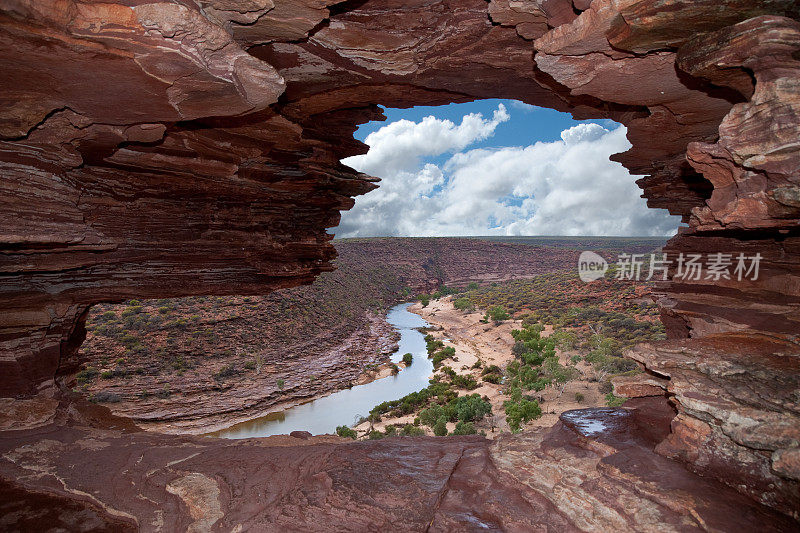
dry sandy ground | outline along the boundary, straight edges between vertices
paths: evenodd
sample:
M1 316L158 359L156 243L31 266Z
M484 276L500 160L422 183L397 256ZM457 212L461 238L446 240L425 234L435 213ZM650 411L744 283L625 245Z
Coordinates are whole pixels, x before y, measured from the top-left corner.
M437 329L430 332L435 338L456 349L456 356L451 360L443 362L460 374L472 374L481 385L472 391L460 391L461 395L477 393L490 399L494 415L476 424L476 428L484 430L489 438L508 430L502 404L508 398L502 394L502 386L483 382L480 378L480 370L471 368L479 359L483 366L494 365L504 368L513 359L512 350L514 340L510 331L521 328L521 321L507 321L499 325L481 323L482 313L466 313L454 309L451 296L433 301L424 308L418 303L409 307L409 311L417 313ZM605 405L605 399L598 389L598 383L589 379L595 374L590 366L581 361L576 366L579 377L567 383L563 390L559 387L549 387L538 393L532 393L539 399L543 414L541 418L530 422L525 427L550 427L558 420L558 416L566 410ZM382 431L389 424L405 424L413 422L414 414L399 418L385 418L373 426ZM562 365L568 365L575 351L563 352L557 350ZM370 424L366 423L356 427L360 434L367 432ZM578 392L585 397L579 404L575 398ZM548 326L542 334L548 336L553 329ZM456 424L450 423L447 428L452 431ZM425 428L427 434L432 434L431 428Z

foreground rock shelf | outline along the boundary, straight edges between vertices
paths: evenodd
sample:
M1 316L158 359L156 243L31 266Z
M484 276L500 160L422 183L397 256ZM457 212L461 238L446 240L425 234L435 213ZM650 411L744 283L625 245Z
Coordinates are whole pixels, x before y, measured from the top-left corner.
M744 333L730 334L712 335L692 341L679 341L652 346L644 344L637 347L628 356L642 363L648 371L669 378L661 381L678 406L679 414L672 422L672 432L656 447L659 453L682 460L699 472L717 477L762 501L791 514L796 512L795 503L798 497L797 482L800 478L800 363L795 344L773 338Z
M631 409L591 409L567 412L553 429L505 436L494 444L480 437L394 438L371 442L348 442L336 437L309 439L282 437L236 442L213 439L167 437L138 431L123 419L111 418L102 408L79 403L61 407L56 416L57 423L0 436L0 469L4 498L0 506L3 528L41 529L45 526L77 529L79 525L118 531L234 531L244 526L264 531L358 531L390 529L394 531L577 531L582 530L649 531L788 531L795 527L791 519L759 505L730 488L688 472L680 464L653 453L654 439L667 433L672 411L663 400L641 401ZM586 432L587 423L599 432Z
M400 108L502 96L571 113L578 118L609 118L626 125L632 149L613 157L635 174L649 204L682 216L688 226L664 248L669 257L690 253L761 254L757 279L677 279L674 267L659 289L662 317L674 346L637 352L640 362L663 379L680 412L657 449L798 520L797 429L796 362L800 349L800 155L797 135L800 112L800 14L796 1L507 0L399 1L280 0L244 3L217 0L130 2L8 0L0 7L0 219L0 397L13 419L5 421L3 482L13 495L95 515L101 522L154 524L171 519L152 510L162 501L186 500L183 525L258 516L265 503L249 485L245 469L281 481L281 477L257 469L259 445L249 448L57 425L23 431L24 424L47 424L72 381L89 306L101 302L206 294L257 294L306 283L330 268L335 252L326 233L356 196L375 188L375 180L338 162L367 148L351 137L358 124L382 117L378 104ZM293 465L307 474L291 505L279 505L293 521L313 523L330 487L343 487L337 497L353 525L392 500L368 504L388 481L368 472L381 461L339 457L332 451ZM468 441L424 441L408 460L440 464L455 473L416 485L414 504L431 497L436 512L397 522L443 528L474 518L437 487L468 467L472 455L501 453ZM123 496L90 504L92 490L109 491L121 465L133 472L124 484L155 488L122 514L112 511ZM54 450L77 466L91 455L97 486L66 482L79 468L47 463ZM158 466L209 459L206 466L166 480ZM585 519L579 507L551 514L543 503L541 520L565 520L554 529ZM718 519L722 530L731 526L698 506L692 516L702 529ZM749 504L732 496L729 515L750 521ZM349 473L359 472L375 486L363 494ZM229 514L193 503L216 498ZM392 456L390 444L370 444L380 457ZM321 475L326 461L344 466L334 475ZM633 476L630 490L646 490L648 480ZM536 466L535 447L517 468ZM220 486L222 463L232 479ZM202 450L194 460L181 454L188 449ZM532 503L512 496L529 513Z

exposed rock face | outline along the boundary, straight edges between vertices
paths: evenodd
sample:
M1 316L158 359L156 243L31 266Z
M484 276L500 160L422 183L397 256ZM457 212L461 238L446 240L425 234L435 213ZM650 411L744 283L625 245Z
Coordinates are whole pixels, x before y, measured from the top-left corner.
M640 345L628 355L645 365L647 369L669 379L662 384L675 399L680 413L672 422L672 433L656 448L660 453L683 460L695 470L718 477L763 501L788 513L796 512L795 503L800 496L797 483L800 479L796 456L800 439L800 363L794 343L753 333L731 333L723 335L711 335L691 341L677 341L659 346Z
M668 331L691 361L708 357L724 369L755 353L742 375L713 370L699 372L725 392L763 365L796 374L800 305L800 147L797 134L800 109L800 28L796 1L787 0L740 1L564 0L419 2L303 0L105 2L6 0L0 12L0 164L2 168L0 290L0 396L55 394L54 379L83 339L86 309L99 301L201 294L255 294L308 282L329 267L334 251L325 232L357 196L374 188L373 180L339 164L340 158L365 151L351 136L356 124L381 116L375 104L404 107L500 96L572 112L578 117L607 117L626 124L632 149L614 157L637 175L650 205L682 215L690 227L670 242L666 253L760 253L763 259L757 280L670 280L663 285L662 312ZM673 434L660 449L723 477L764 481L744 490L784 511L797 512L797 440L789 434L764 441L728 424L746 404L757 426L775 418L781 427L796 414L796 390L789 400L766 380L758 381L757 401L711 402L694 399L693 362L674 363L670 346L643 348L638 357L649 370L666 376L680 412ZM171 493L183 498L189 485L209 485L202 498L215 494L205 475L174 483ZM708 461L695 454L699 442L707 443ZM738 350L739 335L747 335L746 352Z

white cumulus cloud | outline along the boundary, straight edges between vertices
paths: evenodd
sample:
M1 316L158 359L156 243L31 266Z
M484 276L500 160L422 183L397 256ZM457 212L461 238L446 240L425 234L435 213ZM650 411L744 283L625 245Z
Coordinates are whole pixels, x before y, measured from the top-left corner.
M465 151L468 145L491 137L498 125L511 117L501 103L490 120L476 114L465 115L459 125L430 116L417 123L401 120L387 125L365 138L370 148L367 154L344 159L344 163L360 171L382 178L380 188L358 198L353 209L342 214L341 226L334 230L338 237L380 236L515 235L667 235L674 233L680 217L669 216L666 211L648 209L634 178L620 164L609 161L609 155L627 150L630 146L622 126L609 130L597 124L583 123L563 131L560 141L540 142L522 147L479 148ZM441 166L424 162L424 158L452 154Z

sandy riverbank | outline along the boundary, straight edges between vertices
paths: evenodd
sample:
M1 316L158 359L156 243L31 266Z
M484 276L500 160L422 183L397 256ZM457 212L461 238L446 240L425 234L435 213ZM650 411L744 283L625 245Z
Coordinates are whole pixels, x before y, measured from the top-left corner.
M480 378L480 370L471 368L480 359L482 366L496 365L504 369L513 359L512 348L515 343L510 331L521 328L521 321L508 320L498 325L491 323L482 323L483 313L479 312L467 313L454 309L451 296L430 302L425 308L418 302L407 309L419 315L435 328L429 334L456 350L455 358L444 362L460 375L472 374L481 386L471 391L460 391L461 395L477 393L488 398L492 405L493 415L477 424L476 428L484 430L490 439L497 434L510 431L505 421L503 402L508 398L502 393L503 385L483 382ZM560 414L567 410L606 405L604 395L600 393L598 383L592 380L595 372L589 365L582 361L575 365L579 376L566 384L562 391L561 387L548 387L544 390L534 394L539 400L543 414L539 419L529 422L525 428L550 427L556 423ZM382 431L389 424L401 425L413 423L414 414L397 418L385 418L380 422L374 424L374 428ZM562 365L570 364L570 358L578 352L556 350ZM355 427L361 434L370 430L367 422ZM553 330L548 326L542 334L547 337ZM584 395L581 402L576 401L576 394ZM456 424L450 423L447 428L452 431ZM432 435L430 428L425 427L426 434Z

